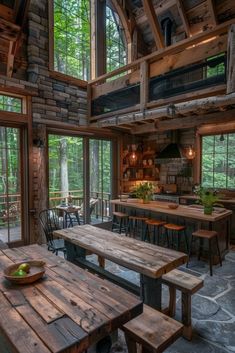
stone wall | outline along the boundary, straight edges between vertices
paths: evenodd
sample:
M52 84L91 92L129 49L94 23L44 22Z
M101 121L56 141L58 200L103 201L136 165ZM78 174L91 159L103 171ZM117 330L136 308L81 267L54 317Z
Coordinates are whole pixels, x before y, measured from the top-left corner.
M10 88L17 89L19 94L21 89L27 89L34 93L32 101L33 137L40 137L44 142L44 148L33 147L33 155L29 157L32 170L33 199L34 201L33 206L36 212L31 217L31 224L30 241L33 242L42 240L38 219L39 211L47 207L47 196L48 198L46 166L47 164L46 147L46 125L53 121L59 129L59 122L80 126L87 126L87 93L86 89L70 83L56 79L50 74L49 67L49 39L48 16L48 0L31 0L28 15L27 57L24 59L28 64L27 70L21 75L28 78L25 80L19 80L16 72L11 79L0 75L0 86Z

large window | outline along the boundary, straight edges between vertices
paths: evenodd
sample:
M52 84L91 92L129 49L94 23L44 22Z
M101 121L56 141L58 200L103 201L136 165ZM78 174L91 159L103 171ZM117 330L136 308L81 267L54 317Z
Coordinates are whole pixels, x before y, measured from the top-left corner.
M227 134L208 136L202 136L202 160L201 181L203 186L213 188L218 188L235 189L235 133Z
M90 0L54 0L54 69L59 72L84 80L88 80L90 75Z
M106 6L106 48L107 68L107 72L112 71L120 67L125 65L127 62L126 48L124 30L122 27L118 14L110 7Z

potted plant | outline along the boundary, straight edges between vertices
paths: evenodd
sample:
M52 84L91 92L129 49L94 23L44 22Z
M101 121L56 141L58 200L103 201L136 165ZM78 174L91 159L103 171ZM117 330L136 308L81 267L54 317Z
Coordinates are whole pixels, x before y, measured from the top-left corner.
M144 183L140 183L135 189L135 194L137 198L142 199L140 200L144 203L146 203L150 202L151 199L153 194L154 188L153 184L148 182L142 182Z
M219 200L216 194L212 191L208 189L201 187L203 186L198 186L195 190L195 194L200 197L199 198L198 202L203 205L204 209L204 214L209 215L211 215L213 210L213 206L217 205L220 206L222 206L216 202Z

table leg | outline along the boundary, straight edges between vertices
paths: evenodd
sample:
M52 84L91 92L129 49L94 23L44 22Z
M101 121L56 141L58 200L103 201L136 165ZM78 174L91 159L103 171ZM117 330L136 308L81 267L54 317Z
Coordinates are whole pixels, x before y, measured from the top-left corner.
M65 240L65 244L67 255L67 260L71 262L73 262L76 258L80 257L81 258L85 258L86 256L86 250Z
M158 310L161 310L161 303L162 287L161 278L156 278L156 279L143 275L141 275L141 298L144 302L146 304Z

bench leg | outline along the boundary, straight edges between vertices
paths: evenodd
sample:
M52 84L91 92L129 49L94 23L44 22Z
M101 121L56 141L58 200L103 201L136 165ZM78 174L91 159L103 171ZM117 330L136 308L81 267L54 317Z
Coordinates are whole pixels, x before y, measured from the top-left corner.
M98 255L98 261L99 265L101 268L105 268L105 258L101 256Z
M170 294L169 303L169 315L170 317L174 317L175 316L176 306L176 290L175 288L170 286L169 289L169 296Z
M183 335L185 339L191 340L192 338L192 332L191 313L191 295L184 293L182 293L182 322L184 326L183 331Z
M128 350L128 353L137 353L137 345L135 341L136 340L134 340L131 338L130 337L126 332L125 334L125 338Z

